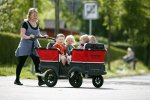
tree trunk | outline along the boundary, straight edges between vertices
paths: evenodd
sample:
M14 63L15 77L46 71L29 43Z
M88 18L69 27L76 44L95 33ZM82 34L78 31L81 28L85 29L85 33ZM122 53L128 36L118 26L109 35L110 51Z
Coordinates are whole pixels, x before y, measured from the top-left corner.
M59 33L59 0L55 0L55 34L54 34L56 38L57 33L58 35Z
M111 40L111 30L112 32L111 28L111 24L112 20L111 19L111 15L109 13L109 23L108 21L109 28L108 41L108 45L107 56L108 66L108 70L111 70L111 62L110 58L111 56L110 52Z

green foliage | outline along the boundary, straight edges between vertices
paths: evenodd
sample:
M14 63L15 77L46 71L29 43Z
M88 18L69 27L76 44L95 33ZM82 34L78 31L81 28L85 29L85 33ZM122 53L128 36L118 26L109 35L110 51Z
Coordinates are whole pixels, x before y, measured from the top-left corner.
M11 32L15 33L19 32L21 23L24 20L22 19L26 19L26 16L28 12L28 9L33 7L33 0L1 0L0 3L0 31ZM42 22L44 18L42 17L47 16L45 17L49 16L47 15L42 11L47 11L47 13L50 8L51 10L51 5L52 5L50 1L48 0L36 0L36 7L38 10L39 14L39 18L41 25L43 25Z
M111 55L110 60L113 61L118 59L122 59L122 57L126 54L126 50L121 49L111 46L110 51L110 57Z
M15 75L16 71L16 65L0 65L0 76L10 76ZM32 79L36 79L36 76L34 75L32 75L31 71L31 67L30 69L31 64L30 66L26 67L25 66L22 70L21 77L20 75L21 78Z
M107 74L103 76L106 78L117 77L131 76L134 75L139 75L144 74L149 72L149 71L145 65L144 66L142 62L138 62L136 65L136 70L132 70L129 66L129 65L125 63L121 60L116 60L111 63L112 65L112 69L111 71L107 71ZM10 66L6 65L0 65L0 76L8 76L15 75L16 67L16 65L10 65L12 66L8 65ZM36 76L31 74L31 65L27 66L29 67L25 67L22 69L21 78L32 79L37 79ZM106 65L106 71L107 69L107 63Z
M97 1L98 3L98 12L99 16L97 20L92 20L92 34L98 36L104 37L107 38L109 34L110 31L111 33L111 42L122 41L128 42L130 46L134 47L140 45L144 45L144 48L146 48L146 54L144 51L144 55L147 55L145 59L149 59L145 62L150 63L150 52L149 54L150 48L150 33L149 35L150 29L150 0L80 0L81 2L88 1ZM33 7L33 0L0 0L0 31L6 32L17 33L19 32L21 23L26 17L27 12L30 7ZM84 20L82 14L83 9L83 5L78 9L74 16L72 16L70 12L66 3L66 0L59 0L60 2L60 20L65 20L67 24L68 29L75 30L77 30L84 33L89 33L89 22L88 20ZM55 19L55 4L54 0L36 0L36 6L39 12L39 17L40 27L44 27L43 20L44 19ZM105 43L109 42L98 37L98 41L104 41L104 44ZM111 31L108 30L111 29Z
M78 35L74 35L75 41L78 42L79 42L79 40L80 36Z
M144 45L146 48L145 52L142 52L144 53L140 56L146 55L148 56L145 56L145 62L149 67L150 68L150 38L149 39L150 35L149 33L150 31L150 12L149 14L150 10L149 11L150 7L150 5L149 7L150 1L148 0L124 0L124 8L126 12L123 14L122 19L122 27L124 31L124 33L128 35L129 39L129 41L128 41L132 46L135 51L135 49L136 46Z
M149 69L141 62L139 60L136 64L136 70L132 70L134 69L130 67L132 66L130 66L124 62L122 61L124 60L118 59L112 62L111 63L112 66L111 71L108 70L106 75L104 75L105 78L118 77L130 76L137 75L141 75L147 73L149 73ZM108 67L106 64L106 69Z
M16 34L3 32L0 32L0 41L1 39L0 45L1 49L0 50L0 64L12 65L17 63L17 58L15 56L15 51L18 45L20 40L20 36ZM40 43L43 47L47 47L46 46L48 42L48 40L46 40L40 39ZM30 59L26 62L30 63Z
M150 27L150 23L149 25L150 20L150 16L149 12L150 6L149 8L150 1L148 0L125 0L124 3L124 7L126 11L122 17L122 22L123 22L122 24L124 29L127 30L127 33L130 38L131 43L133 44L134 41L134 45L145 44L150 44L149 39L150 41L150 37L148 40L147 36L148 38L150 35L148 34L150 30L149 28L145 28L148 27Z
M15 51L18 45L19 41L20 40L19 35L17 35L9 33L1 33L0 31L0 41L1 39L0 45L1 49L0 50L0 64L11 64L9 65L16 63Z
M15 65L9 66L11 65L0 65L0 76L6 76L15 75L15 69L16 69Z
M104 37L100 37L96 36L96 38L97 42L107 44L108 43L108 39Z
M2 0L1 4L0 5L0 11L1 9L0 17L1 15L0 20L1 23L0 27L1 25L0 31L13 32L18 32L20 28L20 24L25 17L27 13L29 7L31 7L31 2L33 1L27 0Z

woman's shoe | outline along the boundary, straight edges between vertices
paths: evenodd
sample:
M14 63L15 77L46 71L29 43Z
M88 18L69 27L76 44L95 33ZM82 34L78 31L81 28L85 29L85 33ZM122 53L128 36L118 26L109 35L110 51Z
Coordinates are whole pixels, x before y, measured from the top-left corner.
M19 85L24 85L19 81L15 81L14 84Z

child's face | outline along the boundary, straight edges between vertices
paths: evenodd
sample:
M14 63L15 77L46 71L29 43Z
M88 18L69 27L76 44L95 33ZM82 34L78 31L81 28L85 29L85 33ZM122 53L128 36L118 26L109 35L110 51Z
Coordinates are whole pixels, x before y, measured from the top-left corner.
M84 44L85 43L83 39L81 37L80 42L80 44Z
M89 43L95 43L95 40L93 38L89 38Z
M71 45L72 43L73 45L73 39L69 38L68 38L66 42Z
M58 37L56 40L57 43L62 44L64 43L65 38L63 37Z

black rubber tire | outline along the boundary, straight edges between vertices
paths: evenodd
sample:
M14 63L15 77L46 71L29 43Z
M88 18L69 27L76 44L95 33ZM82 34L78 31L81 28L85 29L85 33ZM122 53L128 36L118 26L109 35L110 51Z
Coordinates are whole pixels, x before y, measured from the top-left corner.
M71 77L69 77L69 82L74 88L78 88L82 85L83 79L82 81L82 77L80 73L73 73L75 74Z
M50 69L52 70L47 71L45 75L45 82L48 87L54 87L56 84L58 79L56 74L54 70Z
M92 77L92 81L93 85L97 88L100 88L103 84L104 80L102 76L100 75L101 76L96 76Z

